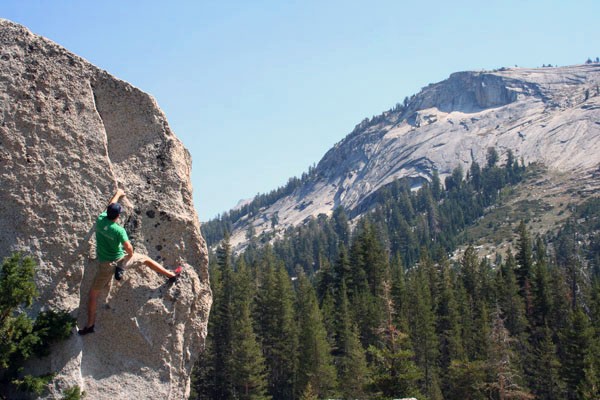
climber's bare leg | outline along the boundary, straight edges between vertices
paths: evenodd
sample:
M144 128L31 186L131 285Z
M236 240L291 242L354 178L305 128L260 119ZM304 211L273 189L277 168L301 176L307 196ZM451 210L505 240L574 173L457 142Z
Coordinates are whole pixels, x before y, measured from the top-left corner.
M166 269L160 264L148 257L144 257L143 263L148 266L153 270L158 273L168 277L169 278L175 277L175 273Z
M97 290L91 289L89 293L88 302L88 314L87 327L91 327L94 326L96 317L97 299L100 292L101 291Z

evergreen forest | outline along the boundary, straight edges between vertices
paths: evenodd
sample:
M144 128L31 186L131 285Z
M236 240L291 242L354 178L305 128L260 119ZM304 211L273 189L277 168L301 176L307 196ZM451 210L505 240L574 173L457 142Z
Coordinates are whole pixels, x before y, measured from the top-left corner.
M416 192L407 182L397 181L376 192L361 210L336 209L330 217L321 214L300 227L290 228L281 240L249 236L249 244L242 253L233 255L226 228L209 260L213 301L205 350L194 368L191 399L428 399L599 399L600 391L600 198L591 198L574 208L570 220L544 236L531 234L525 219L514 225L512 248L493 257L479 257L467 230L536 168L517 162L509 151L503 166L495 149L489 149L486 166L474 163L466 173L457 167L442 185L437 173Z

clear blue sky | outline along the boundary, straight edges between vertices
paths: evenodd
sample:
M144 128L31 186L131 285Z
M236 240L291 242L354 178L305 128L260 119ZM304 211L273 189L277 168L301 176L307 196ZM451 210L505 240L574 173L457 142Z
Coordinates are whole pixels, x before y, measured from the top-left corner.
M588 58L600 56L600 0L530 1L347 1L149 1L1 0L0 17L20 23L154 96L166 114L172 128L194 157L192 177L196 207L203 221L233 207L238 200L275 189L319 161L328 149L346 136L362 119L381 113L431 83L441 81L455 71L489 69L514 65L534 67L544 64L567 65L582 63Z

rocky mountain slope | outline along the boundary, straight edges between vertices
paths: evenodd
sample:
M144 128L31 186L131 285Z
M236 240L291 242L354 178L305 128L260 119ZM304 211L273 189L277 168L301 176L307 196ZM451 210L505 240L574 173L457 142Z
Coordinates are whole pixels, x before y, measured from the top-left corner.
M85 326L87 297L95 267L92 229L95 219L119 186L127 192L129 204L122 219L136 251L157 259L169 268L179 264L186 266L182 278L174 285L165 284L166 279L145 267L129 270L121 282L115 282L99 299L96 333L82 337L75 335L52 350L51 356L30 366L34 373L57 372L48 397L59 398L62 391L77 385L92 399L183 399L188 395L190 371L204 344L211 299L207 268L207 252L193 205L190 178L191 156L170 129L165 116L151 96L101 70L49 40L36 36L23 27L0 19L0 228L0 256L5 257L17 250L33 255L40 266L35 279L41 295L34 310L51 307L64 309L76 316L80 327Z
M460 164L465 172L474 160L484 166L488 147L495 147L502 158L510 148L518 160L543 163L550 172L568 173L577 176L588 176L599 167L600 159L600 64L587 64L565 67L552 67L536 69L504 68L495 71L454 73L447 80L427 86L419 93L393 109L358 125L353 132L327 152L309 178L292 193L261 209L258 215L241 217L235 224L231 242L239 248L243 246L250 225L255 233L273 237L319 213L329 214L338 206L354 210L379 188L399 178L411 178L416 186L425 179L430 179L436 169L442 179Z

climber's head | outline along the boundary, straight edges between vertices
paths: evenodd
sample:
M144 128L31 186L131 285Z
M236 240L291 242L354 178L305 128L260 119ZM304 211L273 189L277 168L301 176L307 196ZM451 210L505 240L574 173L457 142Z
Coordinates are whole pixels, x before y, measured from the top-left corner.
M117 202L113 203L111 203L107 208L107 218L112 221L116 220L119 216L122 210L122 209L121 205Z

